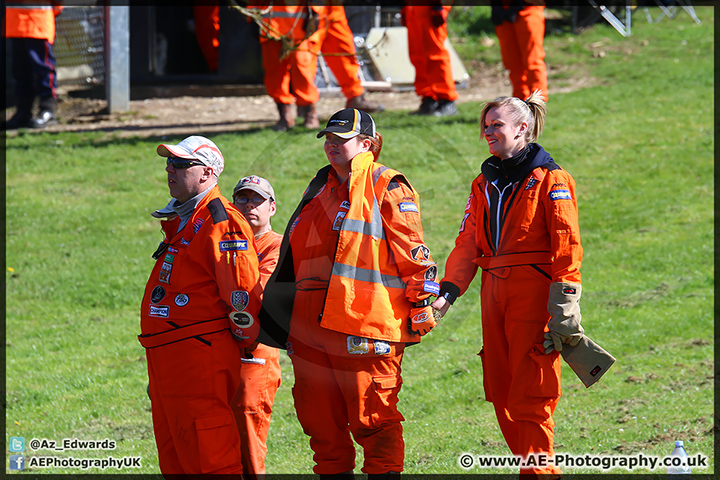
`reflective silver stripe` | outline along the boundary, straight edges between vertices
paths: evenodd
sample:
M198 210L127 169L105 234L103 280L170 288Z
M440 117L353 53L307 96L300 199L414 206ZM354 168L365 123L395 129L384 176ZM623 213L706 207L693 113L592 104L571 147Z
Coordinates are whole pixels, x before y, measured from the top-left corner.
M19 9L45 10L52 10L53 8L52 6L48 5L32 5L22 4L24 5L16 4L6 4L5 6L6 8Z
M335 263L333 267L332 274L338 276L371 283L383 284L387 288L392 288L405 289L406 285L400 277L383 274L377 271L355 267L350 265Z
M294 18L298 17L298 12L294 13L286 12L271 12L261 15L261 18L265 19L266 18ZM307 12L299 12L300 18L307 18Z
M351 219L345 218L341 226L341 230L351 232L358 233L379 238L385 240L386 238L382 222L382 218L380 214L379 206L376 199L374 199L372 222L368 223L361 220Z

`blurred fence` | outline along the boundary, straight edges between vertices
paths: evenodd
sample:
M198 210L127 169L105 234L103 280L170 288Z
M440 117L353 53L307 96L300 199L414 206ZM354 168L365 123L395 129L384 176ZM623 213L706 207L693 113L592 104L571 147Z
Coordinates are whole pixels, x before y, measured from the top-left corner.
M57 64L58 86L75 89L90 88L104 83L106 74L104 56L105 30L105 8L101 6L89 5L85 6L66 6L61 14L56 17L56 39L54 48Z

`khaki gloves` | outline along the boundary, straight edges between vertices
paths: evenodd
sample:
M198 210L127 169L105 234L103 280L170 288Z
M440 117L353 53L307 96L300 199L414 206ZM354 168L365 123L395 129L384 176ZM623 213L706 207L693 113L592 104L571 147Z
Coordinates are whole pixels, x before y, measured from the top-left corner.
M581 284L576 283L554 282L550 285L548 308L551 318L548 323L549 332L545 333L545 340L543 344L547 355L554 350L562 352L562 344L577 345L583 337L584 331L580 324L581 318L579 303L582 288Z
M430 332L437 324L434 314L433 309L430 305L420 307L413 307L410 312L410 318L411 322L410 326L410 330L417 333L422 336Z

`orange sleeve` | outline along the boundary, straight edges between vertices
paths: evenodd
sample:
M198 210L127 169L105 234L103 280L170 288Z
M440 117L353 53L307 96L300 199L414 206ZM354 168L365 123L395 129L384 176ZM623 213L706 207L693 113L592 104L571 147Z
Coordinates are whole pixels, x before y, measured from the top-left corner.
M473 261L481 255L476 237L477 231L477 223L483 199L478 197L483 194L475 186L479 183L476 179L471 190L460 226L459 232L455 241L455 245L446 262L445 269L445 274L441 282L441 291L451 293L453 300L465 293L477 273L478 267Z
M564 170L555 170L548 174L554 176L544 183L547 187L541 200L544 204L545 216L547 220L547 226L551 241L551 252L554 258L551 275L553 282L570 282L581 283L580 267L582 262L583 250L580 239L578 208L575 180Z
M259 276L258 258L253 240L254 236L250 226L239 211L227 208L228 220L215 224L211 234L206 237L211 244L205 250L211 255L220 297L231 309L231 315L239 311L249 313L253 320L243 331L243 335L249 337L248 344L255 340L259 332L259 324L257 320L261 302L261 286L259 282Z
M257 250L259 261L259 265L260 283L263 290L278 263L280 248L283 236L271 230L270 230L257 241Z
M437 281L437 266L432 257L429 249L425 244L420 212L419 196L414 189L403 181L391 182L381 204L381 213L389 247L397 263L398 270L406 286L406 296L412 303L427 299L431 294L439 295L439 288Z

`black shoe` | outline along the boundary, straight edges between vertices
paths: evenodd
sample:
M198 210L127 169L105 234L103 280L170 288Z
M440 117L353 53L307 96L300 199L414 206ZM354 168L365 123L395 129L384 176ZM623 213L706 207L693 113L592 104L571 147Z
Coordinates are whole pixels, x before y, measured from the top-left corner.
M32 120L32 116L30 113L22 112L16 112L11 119L6 122L4 126L6 130L13 130L21 128L31 128Z
M38 116L31 120L30 125L31 128L44 128L50 125L53 125L58 123L53 111L47 110L42 110L38 115Z
M411 113L414 115L431 115L435 112L439 105L438 101L433 99L430 97L423 97L421 104L418 110Z
M440 103L433 113L433 115L438 117L447 116L457 115L459 112L456 105L454 101L441 99L438 103Z

